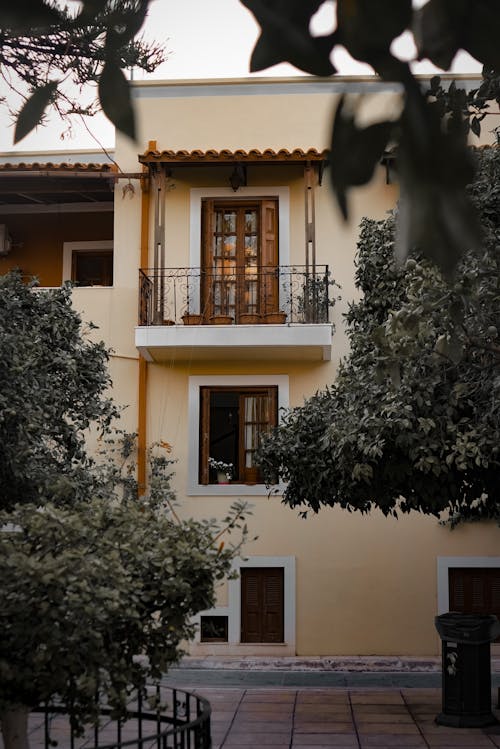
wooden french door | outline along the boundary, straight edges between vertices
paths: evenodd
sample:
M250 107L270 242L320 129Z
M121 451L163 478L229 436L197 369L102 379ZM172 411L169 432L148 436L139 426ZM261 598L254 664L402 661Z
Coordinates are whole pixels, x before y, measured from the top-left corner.
M284 642L284 568L241 568L241 643L275 643Z
M228 315L238 321L240 315L247 313L260 315L278 310L278 253L277 230L277 200L262 200L251 202L206 200L203 204L203 228L202 307L206 317Z

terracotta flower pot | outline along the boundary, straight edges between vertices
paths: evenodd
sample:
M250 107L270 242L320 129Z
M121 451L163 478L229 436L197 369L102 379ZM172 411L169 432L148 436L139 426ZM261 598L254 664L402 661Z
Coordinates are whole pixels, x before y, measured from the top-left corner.
M287 314L288 313L281 311L266 313L264 317L266 324L282 324L286 322Z
M262 321L262 316L257 313L241 313L238 318L238 324L260 324Z
M185 325L198 325L202 324L203 320L203 315L196 313L187 313L182 316L182 320Z

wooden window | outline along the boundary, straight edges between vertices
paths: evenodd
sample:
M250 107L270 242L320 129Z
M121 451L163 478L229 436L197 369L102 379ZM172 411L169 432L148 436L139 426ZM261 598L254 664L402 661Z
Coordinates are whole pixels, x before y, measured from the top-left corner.
M241 568L241 642L253 643L257 642L272 643L284 642L284 568Z
M262 482L260 471L255 460L255 453L260 441L261 435L277 424L277 386L271 387L246 387L242 388L220 387L201 387L200 392L200 484L217 483L216 472L209 467L209 457L233 466L232 481L253 484Z
M449 568L449 611L479 614L495 614L500 620L500 568Z
M203 229L202 246L202 307L206 317L228 315L237 320L242 313L263 314L277 311L279 305L278 270L277 201L272 199L247 202L235 201L216 201L206 199L202 205L202 223Z
M72 278L73 282L80 286L113 286L113 250L104 250L80 251L73 251L72 256Z
M200 638L201 642L228 642L228 616L222 616L208 615L206 616L201 616L200 623Z

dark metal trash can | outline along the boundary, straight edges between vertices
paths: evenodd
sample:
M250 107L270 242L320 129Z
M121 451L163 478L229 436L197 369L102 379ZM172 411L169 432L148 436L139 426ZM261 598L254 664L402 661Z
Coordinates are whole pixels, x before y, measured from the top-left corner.
M435 624L442 641L442 712L435 718L438 724L457 727L481 727L498 723L492 712L491 680L490 643L500 635L500 623L496 616L468 614L449 612L435 618Z

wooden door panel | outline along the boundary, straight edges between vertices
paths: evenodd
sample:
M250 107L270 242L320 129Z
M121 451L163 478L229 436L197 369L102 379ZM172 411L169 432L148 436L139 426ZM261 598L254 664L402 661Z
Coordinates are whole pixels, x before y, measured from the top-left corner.
M449 568L449 607L450 611L475 614L495 614L500 620L500 568Z
M284 642L284 568L249 568L241 570L241 598L242 602L241 621L241 642Z

